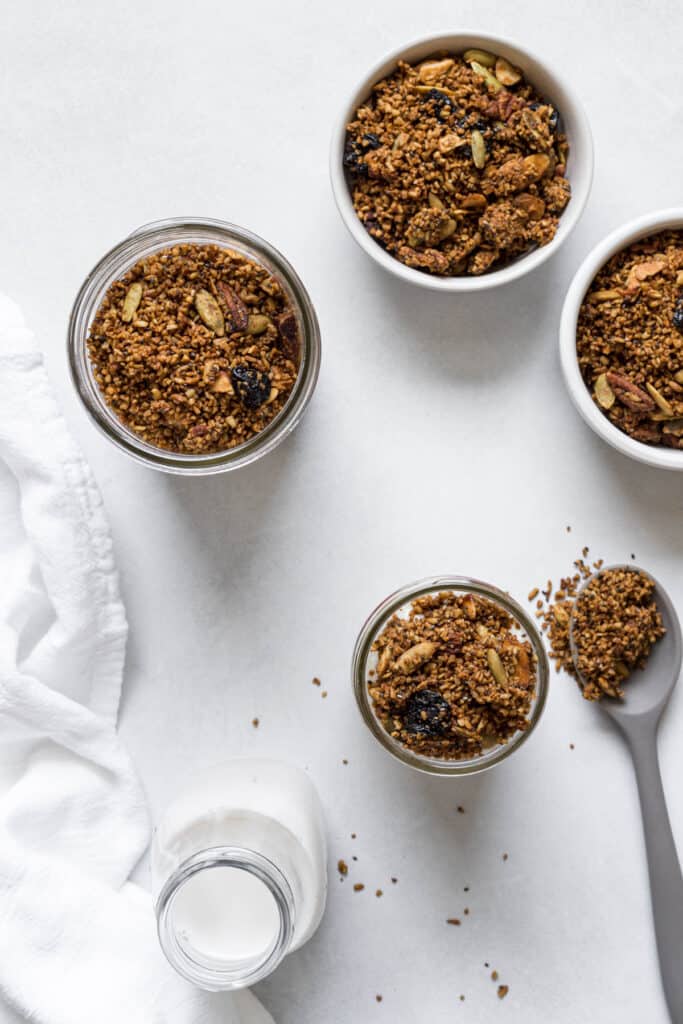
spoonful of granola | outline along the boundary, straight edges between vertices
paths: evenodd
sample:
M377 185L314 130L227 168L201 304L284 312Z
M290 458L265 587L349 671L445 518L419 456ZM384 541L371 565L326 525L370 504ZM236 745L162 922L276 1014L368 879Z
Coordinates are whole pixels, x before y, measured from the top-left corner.
M667 810L657 757L657 733L660 719L680 674L682 651L680 623L673 604L660 584L638 567L618 565L603 569L585 581L574 600L569 623L569 644L576 676L586 699L597 700L625 736L634 762L644 827L655 930L663 987L673 1024L683 1024L683 878Z

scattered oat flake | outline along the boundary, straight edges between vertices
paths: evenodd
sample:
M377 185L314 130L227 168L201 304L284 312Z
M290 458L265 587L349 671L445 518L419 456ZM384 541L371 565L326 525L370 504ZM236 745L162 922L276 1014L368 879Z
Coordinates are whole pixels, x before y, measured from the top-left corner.
M537 597L539 593L539 587L535 587L529 592L528 597L528 601L532 601Z
M377 889L375 894L377 898L379 898L383 896L383 890L381 889Z
M446 923L450 925L456 926L460 926L461 922L459 918L449 918Z
M328 692L329 691L323 690L321 694L322 699L327 698L328 694Z
M499 977L497 970L493 970L491 974L491 978L493 981L497 981Z
M340 859L337 864L337 868L341 876L346 876L348 873L348 866L344 860Z
M508 993L509 989L508 985L502 984L498 986L497 993L499 999L505 998Z
M353 891L358 892L363 891L365 887L363 883L355 883L353 887Z

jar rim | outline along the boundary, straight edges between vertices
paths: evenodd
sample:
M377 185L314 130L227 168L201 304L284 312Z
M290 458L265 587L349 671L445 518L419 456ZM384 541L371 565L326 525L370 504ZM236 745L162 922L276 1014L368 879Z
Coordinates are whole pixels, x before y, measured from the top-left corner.
M405 765L428 774L447 776L459 776L479 773L493 767L508 757L524 743L537 725L546 704L549 676L549 663L543 643L535 624L528 614L509 594L490 584L477 579L458 575L442 575L434 577L427 577L401 587L386 597L369 615L362 627L355 645L352 660L352 684L357 706L365 723L376 738L386 750ZM372 704L367 685L367 664L372 644L392 615L417 598L440 591L450 591L476 594L495 603L508 612L524 632L532 645L536 659L536 691L528 718L529 728L517 732L506 742L486 749L476 757L457 760L432 758L412 751L396 740L382 727Z
M180 864L166 880L158 895L155 906L159 942L168 961L180 975L190 982L208 991L228 991L253 985L274 971L288 951L294 934L295 916L294 897L289 882L277 866L267 857L253 849L236 846L217 846L200 851ZM252 957L240 962L230 960L222 964L192 955L180 942L173 926L174 901L186 883L203 870L230 868L247 872L264 884L273 898L279 916L279 929L274 941L264 952L263 957Z
M77 294L70 314L67 332L68 363L73 384L93 423L108 439L136 461L166 472L185 475L205 475L241 468L270 452L288 436L298 424L313 394L320 369L320 330L316 313L305 286L292 266L282 253L263 238L240 226L210 218L179 217L155 221L141 226L106 252L88 273ZM200 244L213 244L238 251L261 265L280 280L297 314L302 336L301 364L293 390L283 408L261 431L238 446L220 451L194 455L176 452L149 444L127 427L107 405L95 380L87 349L87 339L92 321L110 285L146 255L182 242Z

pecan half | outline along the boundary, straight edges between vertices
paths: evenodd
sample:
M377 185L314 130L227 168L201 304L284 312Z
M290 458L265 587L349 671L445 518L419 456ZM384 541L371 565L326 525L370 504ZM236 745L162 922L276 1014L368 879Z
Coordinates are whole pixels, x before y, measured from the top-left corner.
M626 376L613 372L606 373L606 379L618 401L633 411L642 413L654 411L657 407L652 398L643 390L636 385Z

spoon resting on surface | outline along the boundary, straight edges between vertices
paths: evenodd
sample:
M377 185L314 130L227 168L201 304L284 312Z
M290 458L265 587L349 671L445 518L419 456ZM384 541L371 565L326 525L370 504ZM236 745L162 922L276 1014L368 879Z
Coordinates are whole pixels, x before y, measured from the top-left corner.
M657 756L657 731L662 714L680 674L682 653L681 628L676 611L667 593L651 575L632 565L616 565L602 569L587 580L577 594L570 621L569 641L572 658L581 688L585 681L581 675L575 633L575 610L582 593L597 577L614 570L638 571L655 583L654 596L667 633L653 645L644 669L635 671L626 681L624 698L605 697L598 703L620 729L628 744L634 763L643 821L656 939L662 980L667 1004L673 1024L683 1024L683 878L669 819Z

